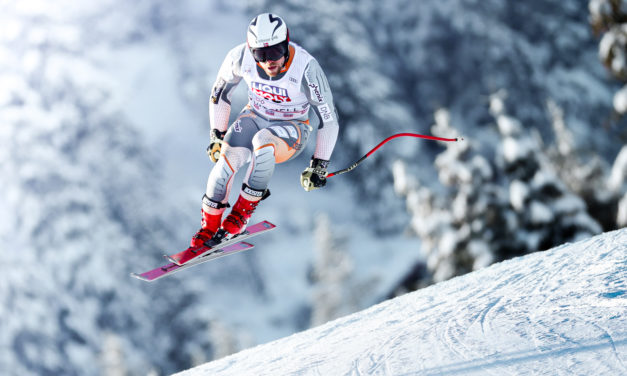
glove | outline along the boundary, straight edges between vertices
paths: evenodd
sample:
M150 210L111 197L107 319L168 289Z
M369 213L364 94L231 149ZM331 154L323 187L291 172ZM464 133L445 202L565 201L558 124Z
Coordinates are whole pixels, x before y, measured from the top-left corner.
M326 183L327 169L329 161L316 158L312 158L310 162L310 167L306 168L301 175L301 184L306 191L310 191L319 188L323 187Z
M210 137L210 143L207 149L207 154L215 164L220 157L221 147L223 140L224 136L226 132L222 132L216 129L212 129Z

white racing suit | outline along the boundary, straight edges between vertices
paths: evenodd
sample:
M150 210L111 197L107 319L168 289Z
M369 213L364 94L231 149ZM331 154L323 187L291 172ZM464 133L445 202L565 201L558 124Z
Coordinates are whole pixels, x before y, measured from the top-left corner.
M203 206L204 210L219 209L226 205L235 173L245 164L250 162L241 192L253 197L262 197L266 191L276 163L281 163L294 158L303 150L313 129L309 121L310 109L318 116L318 129L314 157L325 160L330 159L338 134L338 120L331 93L326 77L316 60L298 45L291 42L289 58L281 72L275 77L269 77L255 61L245 43L230 50L221 67L217 79L213 87L209 110L211 128L222 132L227 131L222 145L220 157L209 176ZM230 100L233 91L243 77L248 86L248 103L233 123L228 127L231 106Z

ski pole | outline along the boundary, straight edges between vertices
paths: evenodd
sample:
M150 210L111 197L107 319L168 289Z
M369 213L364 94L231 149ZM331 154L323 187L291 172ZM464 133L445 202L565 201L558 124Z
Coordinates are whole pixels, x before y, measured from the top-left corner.
M326 177L328 178L348 172L355 168L387 142L395 138L402 137L413 137L431 140L449 142L454 142L459 141L464 139L462 138L445 138L433 136L419 134L413 133L401 133L390 136L381 142L375 147L357 161L348 167L344 169L330 173Z

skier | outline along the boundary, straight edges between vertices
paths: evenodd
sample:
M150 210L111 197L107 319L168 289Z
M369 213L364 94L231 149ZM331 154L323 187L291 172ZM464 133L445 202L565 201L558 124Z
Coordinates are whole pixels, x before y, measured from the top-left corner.
M306 192L322 187L326 184L327 167L336 142L339 126L331 92L325 75L317 61L303 48L290 41L288 27L281 17L268 13L263 13L254 18L248 26L247 41L233 48L226 56L213 87L209 107L211 131L210 144L207 151L215 165L209 175L206 191L202 201L202 214L201 229L192 237L191 246L198 247L213 237L221 227L227 238L242 233L259 202L269 196L268 186L276 164L292 159L298 155L305 146L313 129L309 119L309 111L315 112L318 127L315 151L308 166L301 175L301 183ZM227 129L231 106L230 100L234 89L243 78L248 87L248 102L236 119ZM228 205L228 198L235 174L246 162L250 162L239 196L228 216L222 221L223 214Z

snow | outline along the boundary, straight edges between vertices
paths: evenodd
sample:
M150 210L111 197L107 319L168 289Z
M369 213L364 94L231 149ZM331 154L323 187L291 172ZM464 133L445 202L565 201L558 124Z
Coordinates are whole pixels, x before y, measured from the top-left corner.
M507 162L512 163L518 160L526 159L525 158L534 152L533 144L529 141L519 141L512 138L505 138L503 142L503 153L504 157Z
M620 226L627 226L627 192L621 199L619 202L617 221Z
M514 259L408 294L314 328L177 374L181 376L228 375L501 375L618 375L627 373L627 228L545 251Z
M623 147L617 156L608 179L608 187L612 190L617 191L621 191L626 184L627 180L627 146L623 146Z
M519 180L514 180L510 185L510 202L513 208L517 211L521 212L524 208L530 193L530 190L527 184Z
M541 202L536 201L532 201L528 207L530 219L531 223L535 225L540 226L550 223L554 218L554 214L549 207Z
M616 112L620 114L625 114L627 111L627 86L625 86L615 93L613 100L613 105Z

